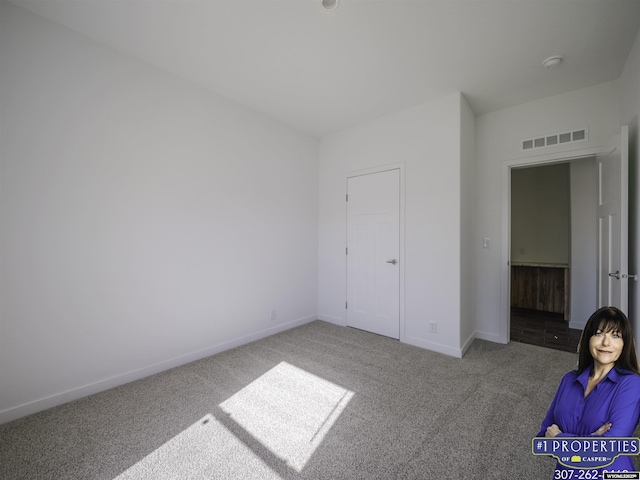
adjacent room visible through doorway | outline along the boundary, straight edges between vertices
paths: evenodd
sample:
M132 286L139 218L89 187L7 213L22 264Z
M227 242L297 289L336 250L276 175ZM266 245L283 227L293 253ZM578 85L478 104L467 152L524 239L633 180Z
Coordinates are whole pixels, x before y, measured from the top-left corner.
M511 169L510 258L510 340L571 352L575 352L580 333L589 313L593 311L589 304L595 302L595 266L591 265L595 256L595 235L590 235L595 219L595 204L591 206L597 183L592 181L594 163L585 158Z

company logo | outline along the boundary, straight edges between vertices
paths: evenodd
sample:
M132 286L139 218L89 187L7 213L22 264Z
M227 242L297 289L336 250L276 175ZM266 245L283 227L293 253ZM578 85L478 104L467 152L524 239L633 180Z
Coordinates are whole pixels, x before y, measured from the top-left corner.
M559 463L569 468L584 469L589 469L605 467L611 465L616 458L621 455L638 455L640 451L640 438L616 438L594 437L582 438L578 437L566 438L556 438L537 437L532 440L532 451L534 455L545 455L555 457Z

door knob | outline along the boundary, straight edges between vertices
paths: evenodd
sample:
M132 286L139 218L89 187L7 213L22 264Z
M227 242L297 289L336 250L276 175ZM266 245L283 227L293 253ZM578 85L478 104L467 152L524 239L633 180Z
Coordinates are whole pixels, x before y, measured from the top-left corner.
M394 265L397 264L397 260L395 259L390 259L392 260L387 260L386 263L389 263Z

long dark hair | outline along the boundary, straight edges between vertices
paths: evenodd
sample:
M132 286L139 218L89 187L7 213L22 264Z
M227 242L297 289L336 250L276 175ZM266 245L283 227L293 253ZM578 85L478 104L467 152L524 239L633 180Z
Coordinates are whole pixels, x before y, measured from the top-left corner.
M619 358L615 363L616 368L632 371L640 375L640 370L637 359L634 338L630 321L622 311L615 307L608 306L599 309L591 315L584 329L579 342L578 349L578 372L582 372L587 368L593 364L593 358L590 352L589 346L589 342L592 336L599 330L603 332L619 332L623 340L623 348Z

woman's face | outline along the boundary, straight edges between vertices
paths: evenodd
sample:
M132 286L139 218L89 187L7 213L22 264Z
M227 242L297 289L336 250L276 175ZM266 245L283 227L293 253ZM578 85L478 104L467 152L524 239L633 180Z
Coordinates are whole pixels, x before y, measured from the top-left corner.
M589 345L590 352L594 360L594 364L598 363L603 366L611 366L617 361L621 354L623 349L624 343L621 332L615 331L611 331L605 332L599 328L594 335L590 338Z

